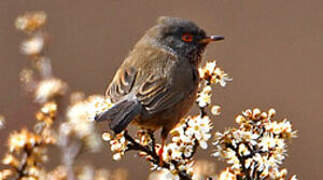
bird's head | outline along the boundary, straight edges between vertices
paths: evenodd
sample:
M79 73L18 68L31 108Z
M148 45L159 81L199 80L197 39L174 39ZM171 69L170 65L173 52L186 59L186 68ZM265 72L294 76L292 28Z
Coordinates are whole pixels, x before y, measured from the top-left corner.
M209 43L216 41L223 40L224 38L223 36L215 35L207 36L204 30L200 28L194 23L190 21L175 17L167 17L163 16L158 19L157 24L149 30L147 32L143 39L148 40L152 43L172 51L177 55L186 57L194 61L198 61L201 54Z

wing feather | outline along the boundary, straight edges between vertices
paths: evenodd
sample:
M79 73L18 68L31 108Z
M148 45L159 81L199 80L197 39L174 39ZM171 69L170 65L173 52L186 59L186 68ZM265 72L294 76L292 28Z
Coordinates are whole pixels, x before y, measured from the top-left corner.
M120 69L119 70L116 74L113 81L112 82L109 86L106 92L106 96L109 96L112 100L114 102L118 101L120 99L131 92L135 83L137 72L135 68L129 68L124 70Z
M183 94L184 93L175 91L176 90L167 83L169 83L165 77L160 77L152 75L147 79L147 80L139 89L137 93L137 96L139 100L145 109L150 113L155 113L160 112L171 107L177 103L182 97L183 99Z
M163 111L171 107L176 104L184 98L184 92L178 88L174 87L177 86L169 80L165 72L169 70L168 68L172 67L176 61L176 57L168 52L163 50L157 49L160 51L155 51L153 58L148 63L146 62L144 63L145 67L142 67L142 59L149 58L153 57L145 57L149 55L149 53L145 53L144 56L135 53L129 58L125 60L124 64L120 67L108 89L107 90L106 95L110 97L113 102L117 102L127 94L132 93L137 97L139 102L148 113L150 114ZM156 68L156 70L152 71L152 68ZM165 53L167 54L165 57Z

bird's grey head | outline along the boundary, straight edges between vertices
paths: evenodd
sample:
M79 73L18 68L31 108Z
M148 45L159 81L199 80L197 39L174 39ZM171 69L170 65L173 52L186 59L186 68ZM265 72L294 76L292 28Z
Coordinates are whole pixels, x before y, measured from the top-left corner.
M208 44L213 41L221 40L224 38L221 36L207 36L204 30L200 28L194 23L191 21L180 18L174 17L167 17L163 16L158 19L157 24L149 30L147 32L145 36L150 39L153 43L158 45L171 51L177 55L186 57L193 61L199 61L201 53L202 53L207 45Z

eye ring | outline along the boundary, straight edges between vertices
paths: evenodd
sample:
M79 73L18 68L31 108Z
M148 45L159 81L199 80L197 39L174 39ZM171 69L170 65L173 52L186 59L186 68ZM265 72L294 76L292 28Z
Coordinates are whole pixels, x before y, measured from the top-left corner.
M182 36L182 40L186 42L189 42L193 41L193 35L189 33L184 33Z

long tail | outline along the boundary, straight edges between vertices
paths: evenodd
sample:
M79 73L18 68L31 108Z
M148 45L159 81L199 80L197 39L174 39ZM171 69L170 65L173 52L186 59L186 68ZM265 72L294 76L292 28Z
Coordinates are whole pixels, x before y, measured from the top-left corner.
M95 120L98 122L106 120L110 120L110 124L109 125L111 130L112 130L117 134L124 130L128 125L136 116L140 114L142 110L142 106L138 101L136 98L125 98L116 103L113 107L104 112L103 112L95 117Z

